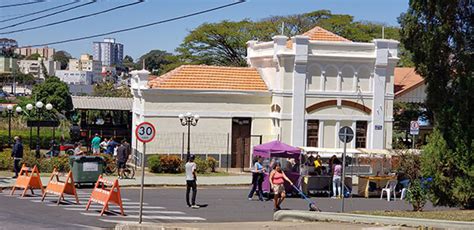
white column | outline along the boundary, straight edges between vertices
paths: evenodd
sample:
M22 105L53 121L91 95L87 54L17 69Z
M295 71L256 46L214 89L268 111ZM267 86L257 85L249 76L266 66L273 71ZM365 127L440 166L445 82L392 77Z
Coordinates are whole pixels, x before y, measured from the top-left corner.
M335 148L339 148L339 135L340 125L340 121L338 121L340 120L336 121L335 132Z
M393 40L379 39L373 39L376 47L376 56L374 73L372 86L373 92L372 117L372 124L369 129L372 131L372 142L371 149L383 149L385 140L384 126L385 118L385 100L386 78L391 76L388 76L389 68L394 68L389 65L390 62L389 59L397 59L397 52L398 42Z
M318 147L322 148L324 144L324 122L323 120L319 120L318 138Z
M325 91L325 84L326 80L325 71L322 70L321 72L320 83L320 91Z
M337 82L336 91L341 91L341 90L342 86L341 88L342 81L341 76L342 74L339 70L337 73Z
M282 67L283 63L280 62L278 56L281 53L285 50L288 37L280 35L278 35L273 37L273 43L274 41L273 48L273 62L277 65L274 83L273 89L278 90L283 90L284 72Z
M354 133L354 137L352 142L351 143L351 148L354 148L355 150L356 144L356 140L357 136L356 131L356 121L352 121L351 127Z
M305 112L305 103L306 99L305 92L305 82L307 75L308 48L309 40L308 36L298 36L292 37L294 45L295 58L293 76L293 84L292 113L292 117L291 144L295 146L304 146Z
M136 145L135 129L138 124L144 121L145 107L145 99L143 98L142 91L144 89L148 89L148 77L150 73L146 70L142 69L144 70L134 71L130 73L132 77L131 82L131 88L134 99L133 101L132 110L133 117L132 118L132 125L131 129L132 135L132 149L137 145L137 150L141 152L143 146L140 142Z
M357 87L358 81L358 74L356 71L353 76L353 81L352 90L353 92L357 92L357 88L359 87Z

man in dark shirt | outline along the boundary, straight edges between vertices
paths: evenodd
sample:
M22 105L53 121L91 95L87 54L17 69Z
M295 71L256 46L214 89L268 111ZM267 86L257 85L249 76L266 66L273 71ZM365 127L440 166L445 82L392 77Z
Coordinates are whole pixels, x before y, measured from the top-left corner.
M17 178L19 173L20 169L19 163L21 162L23 155L23 146L21 142L21 138L18 136L16 136L14 137L15 143L13 147L11 156L14 158L14 164L15 176L12 178Z
M126 166L126 162L127 162L129 156L129 152L125 143L125 140L123 140L121 145L118 147L117 152L117 165L118 169L119 179L123 179L124 177L123 172Z
M110 140L107 146L106 153L112 155L113 157L114 153L114 149L120 144L113 139L115 138L110 138Z

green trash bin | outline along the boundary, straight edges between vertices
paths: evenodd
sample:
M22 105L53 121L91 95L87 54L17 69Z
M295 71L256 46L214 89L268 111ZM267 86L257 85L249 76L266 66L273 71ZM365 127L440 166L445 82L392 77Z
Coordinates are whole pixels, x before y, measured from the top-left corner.
M98 179L99 175L103 174L105 163L103 158L99 156L71 156L69 159L70 163L70 167L72 171L74 182L79 185L85 183L95 183Z

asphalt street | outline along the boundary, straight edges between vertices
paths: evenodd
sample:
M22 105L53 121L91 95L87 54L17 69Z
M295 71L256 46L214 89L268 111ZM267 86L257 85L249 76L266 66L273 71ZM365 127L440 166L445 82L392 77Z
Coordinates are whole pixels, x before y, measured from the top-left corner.
M248 188L244 187L214 187L210 186L198 188L197 200L199 205L206 206L199 209L188 208L185 201L185 188L179 187L166 187L146 188L144 198L145 203L144 214L144 223L193 223L242 222L271 221L273 216L273 206L272 201L261 202L256 199L251 201L247 200ZM136 222L138 218L139 189L131 188L121 189L126 217L113 212L99 218L100 204L94 205L89 211L85 211L85 205L89 197L91 189L78 189L81 204L77 205L72 202L61 203L58 207L55 203L57 196L49 196L45 202L41 203L39 196L19 197L20 191L9 197L9 190L4 190L0 195L0 229L33 229L56 228L79 229L96 227L101 228L112 228L118 223ZM412 207L404 201L388 201L375 198L368 199L362 198L345 199L345 211L362 210L406 210ZM341 200L320 197L314 199L322 211L339 211L341 206ZM307 210L308 206L305 200L298 198L288 198L282 205L282 209ZM119 212L119 210L115 205L111 205L110 210ZM66 200L73 201L72 197L66 195ZM428 204L426 210L434 209Z

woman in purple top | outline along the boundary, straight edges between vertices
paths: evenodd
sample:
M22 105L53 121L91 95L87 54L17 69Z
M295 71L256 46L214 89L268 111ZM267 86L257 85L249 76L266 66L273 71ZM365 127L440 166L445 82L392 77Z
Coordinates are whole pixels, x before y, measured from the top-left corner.
M342 168L342 164L340 160L336 158L333 160L333 164L332 168L333 176L332 182L333 186L333 198L341 198L342 194L341 193L341 182Z

